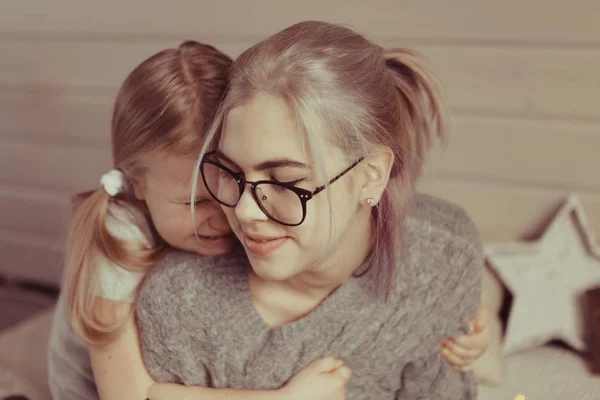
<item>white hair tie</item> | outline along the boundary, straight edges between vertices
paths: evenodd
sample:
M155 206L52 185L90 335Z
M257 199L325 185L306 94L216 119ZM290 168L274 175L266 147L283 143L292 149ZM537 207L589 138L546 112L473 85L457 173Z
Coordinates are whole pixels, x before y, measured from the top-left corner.
M117 169L113 169L102 176L100 181L101 185L106 192L109 196L113 197L124 190L126 186L126 178L122 171Z

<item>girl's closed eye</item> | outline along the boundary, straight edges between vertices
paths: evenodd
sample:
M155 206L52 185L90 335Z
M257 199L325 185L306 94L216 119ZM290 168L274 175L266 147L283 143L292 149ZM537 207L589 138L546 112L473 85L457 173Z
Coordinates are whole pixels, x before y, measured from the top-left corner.
M211 201L207 198L197 198L199 199L195 199L194 203L195 207L198 207ZM192 203L189 201L186 202L182 204L185 205L185 206L190 207Z

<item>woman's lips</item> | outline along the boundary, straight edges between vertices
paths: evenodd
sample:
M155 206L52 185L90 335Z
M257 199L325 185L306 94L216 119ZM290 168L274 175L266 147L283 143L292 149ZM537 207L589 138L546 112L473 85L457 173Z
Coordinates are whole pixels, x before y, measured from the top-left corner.
M266 255L271 253L275 251L285 244L290 237L267 238L263 237L251 237L247 235L244 235L244 243L247 250L252 253L259 255Z

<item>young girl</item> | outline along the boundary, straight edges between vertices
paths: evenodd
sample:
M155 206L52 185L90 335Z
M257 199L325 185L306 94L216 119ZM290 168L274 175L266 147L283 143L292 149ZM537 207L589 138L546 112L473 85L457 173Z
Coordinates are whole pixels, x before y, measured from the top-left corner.
M337 356L354 371L347 387L348 399L476 399L476 386L472 375L454 372L439 354L439 341L467 330L468 319L478 309L483 258L476 227L462 209L430 196L412 195L429 142L444 135L444 114L436 83L417 54L404 50L385 51L349 29L321 22L303 22L290 27L245 51L233 64L228 91L206 141L199 167L209 193L222 205L230 224L246 252L201 260L183 253L173 253L148 275L141 288L136 307L145 365L156 380L220 387L278 388L308 363L325 355Z
M120 90L113 115L112 138L115 169L102 178L102 188L80 197L70 232L65 287L56 311L49 352L50 382L54 399L95 398L109 399L126 394L132 398L158 393L174 399L181 393L202 398L269 397L306 395L307 388L317 388L312 398L329 398L342 389L349 376L349 370L331 358L318 361L300 373L279 391L233 391L155 384L145 371L139 354L136 329L130 306L136 299L136 288L148 268L162 258L165 249L174 247L202 255L217 255L230 251L236 243L224 216L201 185L196 193L194 219L189 214L189 178L207 126L226 87L226 75L231 63L228 57L209 46L187 41L176 50L165 50L144 61L129 76ZM487 344L478 342L483 336L481 326L474 334L460 339L474 342L464 350L457 346L453 355L457 367L468 365ZM86 344L91 352L88 358Z

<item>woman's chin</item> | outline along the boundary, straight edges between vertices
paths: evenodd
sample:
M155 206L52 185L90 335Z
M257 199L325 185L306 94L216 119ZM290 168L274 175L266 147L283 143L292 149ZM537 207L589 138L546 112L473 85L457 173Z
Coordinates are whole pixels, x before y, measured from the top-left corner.
M278 282L284 281L288 279L294 275L289 268L282 268L281 265L275 265L275 263L271 263L260 260L253 260L249 256L252 269L257 276L263 280L267 281Z

